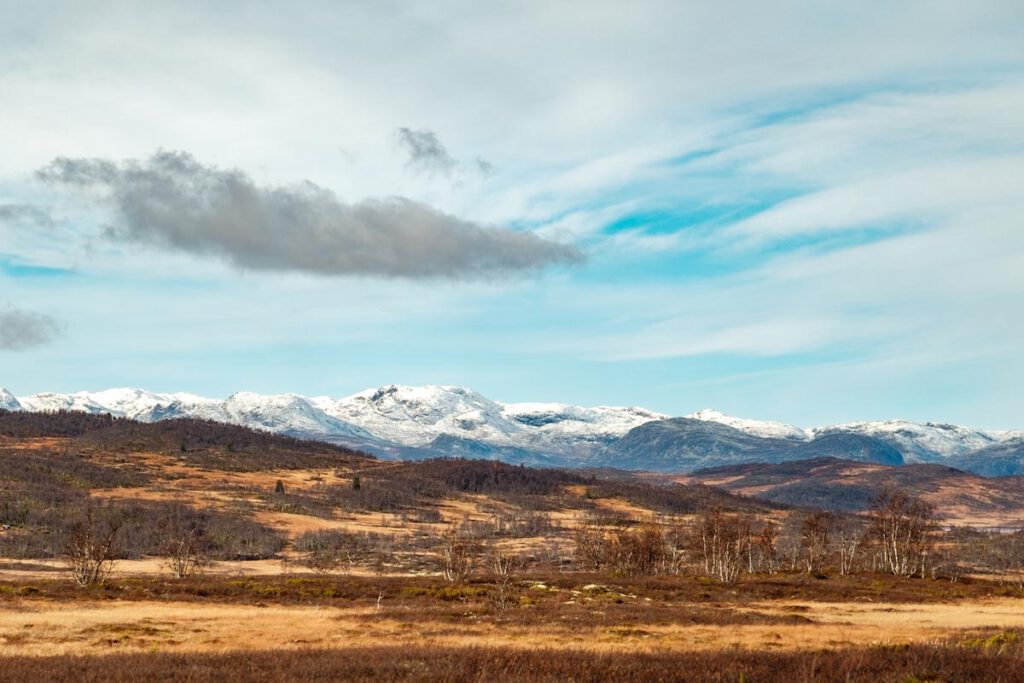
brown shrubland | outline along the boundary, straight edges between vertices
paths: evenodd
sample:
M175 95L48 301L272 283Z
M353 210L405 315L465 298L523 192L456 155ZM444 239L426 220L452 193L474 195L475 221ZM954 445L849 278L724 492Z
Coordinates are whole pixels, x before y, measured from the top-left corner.
M149 426L101 417L72 415L0 417L0 681L9 680L540 680L949 680L1014 680L1023 662L1019 642L1024 629L1024 533L1013 529L941 529L926 502L889 491L863 516L775 506L703 486L649 484L627 475L536 469L482 461L381 462L349 450L194 421Z

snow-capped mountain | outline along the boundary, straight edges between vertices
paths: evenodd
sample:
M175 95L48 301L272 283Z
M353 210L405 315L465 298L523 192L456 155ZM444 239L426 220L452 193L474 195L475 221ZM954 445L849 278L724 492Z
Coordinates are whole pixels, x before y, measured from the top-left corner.
M523 426L526 436L525 447L540 451L550 450L578 458L586 458L642 424L667 418L669 416L638 407L618 407L600 406L591 408L555 403L517 403L503 405L505 418Z
M225 415L224 421L245 426L253 426L275 432L333 440L346 438L367 439L372 438L366 431L352 424L327 414L306 398L293 394L267 396L248 392L240 392L232 395L215 409ZM207 419L218 419L211 416Z
M345 438L367 439L371 436L359 428L326 414L305 398L294 394L278 395L263 395L241 391L224 400L207 398L187 393L162 394L131 388L117 388L96 392L79 392L72 394L42 393L14 400L16 404L6 409L39 412L67 410L98 414L104 413L146 422L177 418L193 418L206 419L292 435L326 439ZM0 397L0 407L4 407L3 395L11 395L5 391Z
M391 385L358 393L336 401L323 397L313 399L314 404L326 414L359 427L380 439L396 442L404 446L421 446L444 434L472 437L483 441L506 444L512 443L521 435L522 427L504 417L502 405L468 389L450 386L430 386L416 387Z
M768 438L806 440L813 438L811 432L792 425L778 422L751 420L730 416L712 409L703 409L684 417L710 422L713 422L726 425L750 435Z
M1005 434L989 433L961 426L928 422L923 424L904 420L890 420L885 421L849 423L810 430L815 435L838 431L861 434L879 439L891 444L901 451L908 462L929 462L966 454L997 443L1007 438Z
M548 403L504 404L487 398L472 390L453 386L430 386L416 387L392 385L364 391L338 400L327 397L306 398L295 394L269 395L239 392L222 401L184 393L163 394L127 388L69 394L44 393L17 399L10 395L10 410L47 411L68 410L110 414L146 422L187 417L212 420L355 446L384 455L408 454L410 449L423 449L422 455L434 454L430 445L439 439L465 442L571 458L586 456L642 423L667 417L641 408L585 407Z
M392 385L358 393L336 401L322 397L310 399L315 405L329 415L358 426L379 439L397 442L404 446L425 446L441 435L454 436L496 445L508 445L565 450L567 440L605 441L619 437L641 423L667 417L641 408L584 407L552 403L529 403L507 404L489 399L472 390L453 386L430 386L416 387Z
M45 393L17 398L0 388L0 409L34 411L69 410L109 414L147 422L178 418L206 419L357 447L385 457L426 457L456 455L555 465L607 465L631 469L653 461L661 469L713 466L727 456L731 461L765 461L824 456L899 462L948 462L970 470L973 453L990 453L989 460L999 456L999 472L1024 472L1021 431L990 432L953 425L899 420L854 423L806 429L783 423L737 418L708 408L677 419L638 407L585 407L556 403L502 403L460 386L410 386L388 385L338 399L291 394L269 395L241 392L222 400L185 393L158 393L126 388L68 394Z
M567 457L584 457L642 423L666 417L641 408L585 407L551 403L531 403L507 404L489 399L472 390L454 386L428 386L418 387L392 385L364 391L336 401L325 396L310 400L327 414L359 427L381 442L392 442L404 447L428 449L441 437L449 445L455 439L493 447L522 449Z
M0 409L12 411L22 410L22 407L20 403L13 394L4 389L0 388Z
M864 421L804 429L783 423L752 420L725 415L717 411L705 409L685 417L724 424L747 434L764 438L788 439L810 441L835 433L854 434L871 437L891 445L901 452L906 462L935 462L956 456L961 456L1022 435L1021 431L984 431L967 427L933 422L920 423L899 419L883 421Z
M99 412L108 412L112 414L142 421L149 421L176 416L171 408L179 408L189 416L196 416L205 409L215 411L220 401L186 393L160 394L132 388L119 388L91 393L80 393L74 395L91 406L96 404L102 408Z

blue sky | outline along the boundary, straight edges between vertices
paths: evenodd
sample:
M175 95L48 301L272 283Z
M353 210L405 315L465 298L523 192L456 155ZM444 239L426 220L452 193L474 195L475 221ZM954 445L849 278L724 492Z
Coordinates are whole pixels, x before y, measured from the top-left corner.
M0 3L0 327L0 385L17 394L130 386L224 396L238 390L341 396L384 383L466 385L496 399L640 405L678 415L704 408L804 425L899 416L1000 428L1024 428L1024 42L1024 8L1018 3L680 3L650 1L623 9L621 3L306 3L283 12L264 4L240 14L226 3L167 3L142 15L119 3ZM102 160L114 173L53 177L57 159ZM186 175L157 166L160 150L190 160ZM222 188L233 182L247 199L225 216Z

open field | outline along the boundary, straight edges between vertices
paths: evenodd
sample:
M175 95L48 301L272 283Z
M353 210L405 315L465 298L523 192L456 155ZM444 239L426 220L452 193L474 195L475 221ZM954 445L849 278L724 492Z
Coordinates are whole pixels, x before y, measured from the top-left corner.
M474 680L504 669L523 678L558 679L566 674L564 662L580 662L582 680L603 679L620 670L626 680L740 680L784 680L783 672L800 672L794 680L912 680L1010 680L1011 663L1024 664L1020 638L1024 637L1024 593L977 581L962 585L880 576L809 581L794 576L749 580L730 588L685 576L621 581L582 576L525 577L514 582L503 605L496 602L497 585L480 579L458 587L428 577L203 577L180 581L150 578L115 580L103 588L79 589L62 580L0 582L0 680L102 680L103 673L126 666L135 674L170 680L309 680L325 676ZM690 679L670 672L672 666L701 664ZM257 670L232 664L240 657L266 663ZM978 669L956 677L951 661Z

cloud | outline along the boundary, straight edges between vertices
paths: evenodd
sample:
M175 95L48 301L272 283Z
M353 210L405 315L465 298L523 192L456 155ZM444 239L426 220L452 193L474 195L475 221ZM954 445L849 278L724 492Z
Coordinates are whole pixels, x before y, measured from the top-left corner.
M429 175L442 175L449 177L460 171L468 171L484 176L491 175L494 171L494 165L486 159L478 157L467 164L461 162L449 153L435 132L428 130L415 130L405 127L399 127L394 133L399 146L408 156L406 166L418 173Z
M396 129L395 135L399 145L408 155L407 166L420 172L450 175L458 165L458 161L450 155L436 134L429 130L415 130L405 127Z
M0 206L0 221L21 224L27 224L36 227L52 227L54 223L53 219L47 211L39 207L28 204L4 204Z
M46 315L22 310L10 309L5 311L0 311L0 350L15 351L28 350L48 343L61 334L61 325L53 318Z
M583 255L573 247L553 242L534 234L480 225L447 214L419 202L400 197L345 203L329 190L308 182L282 187L258 186L244 171L202 165L188 153L159 151L147 159L118 162L101 159L58 158L36 173L45 182L90 192L113 207L115 220L105 233L112 239L144 243L191 253L219 256L238 267L252 270L297 271L326 275L363 275L411 278L478 278L583 261Z

